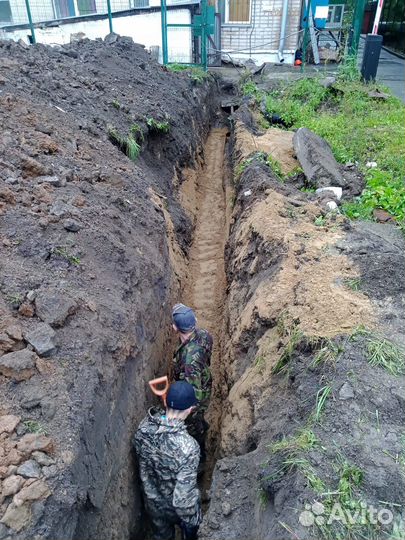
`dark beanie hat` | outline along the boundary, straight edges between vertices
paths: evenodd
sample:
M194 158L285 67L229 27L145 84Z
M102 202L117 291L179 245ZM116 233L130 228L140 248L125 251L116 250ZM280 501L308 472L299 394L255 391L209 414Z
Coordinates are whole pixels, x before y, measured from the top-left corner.
M171 409L178 410L185 410L192 406L197 405L198 401L195 395L195 391L193 386L189 383L185 381L177 381L172 384L169 389L166 400L167 407Z
M194 329L196 325L196 319L193 309L183 304L179 303L173 307L172 314L173 321L176 326L180 332L186 332L190 331Z

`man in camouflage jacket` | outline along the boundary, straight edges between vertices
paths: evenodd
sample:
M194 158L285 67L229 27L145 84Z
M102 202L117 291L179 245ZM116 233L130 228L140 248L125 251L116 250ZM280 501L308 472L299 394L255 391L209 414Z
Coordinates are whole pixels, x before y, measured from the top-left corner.
M210 366L213 342L211 335L205 330L196 327L196 318L192 309L182 304L176 304L173 309L172 316L174 329L179 335L180 343L174 355L173 380L185 380L193 385L199 403L198 407L188 420L189 433L196 439L200 446L202 462L205 460L205 436L209 426L203 416L207 409L211 394L212 379Z
M184 380L171 385L167 397L167 412L151 409L148 415L141 423L134 437L134 444L138 458L140 476L145 497L145 505L151 520L155 540L175 540L175 524L181 527L183 540L194 540L197 536L198 527L201 521L200 495L197 485L197 474L200 452L197 442L188 433L184 421L197 403L193 387Z

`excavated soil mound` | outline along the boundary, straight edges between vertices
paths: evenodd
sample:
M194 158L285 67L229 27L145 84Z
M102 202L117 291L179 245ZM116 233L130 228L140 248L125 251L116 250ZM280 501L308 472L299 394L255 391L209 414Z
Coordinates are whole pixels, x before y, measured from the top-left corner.
M211 107L215 106L211 81L196 86L185 74L170 74L150 59L144 49L126 38L117 38L114 43L84 41L76 45L51 48L39 45L26 49L12 42L0 43L1 180L0 185L1 228L0 338L1 420L0 474L4 487L0 505L0 537L67 539L74 538L129 538L143 525L130 439L148 404L147 380L164 368L167 358L170 305L177 297L179 283L169 260L174 248L185 255L192 235L193 224L176 199L183 165L191 165L208 130ZM138 142L139 158L131 162L127 140ZM170 212L171 231L168 236L165 213Z
M211 503L200 534L204 540L338 538L382 538L401 527L401 502L405 494L403 416L405 411L404 366L405 242L399 231L389 225L351 224L340 215L325 216L309 195L286 183L281 184L268 167L254 160L240 175L226 259L228 287L227 318L228 337L222 359L222 384L229 392L222 419L219 460L214 471L211 489ZM367 512L372 506L383 513L373 522L347 516L347 512ZM347 522L332 519L335 503L339 505ZM376 364L382 350L384 359L391 358L389 370ZM396 342L386 341L387 335Z

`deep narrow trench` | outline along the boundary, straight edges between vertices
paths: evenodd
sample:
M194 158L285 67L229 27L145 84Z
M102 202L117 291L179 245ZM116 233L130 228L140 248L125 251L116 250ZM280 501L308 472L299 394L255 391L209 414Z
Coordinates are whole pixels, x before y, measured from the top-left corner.
M224 252L229 229L231 195L230 168L227 155L229 129L225 127L215 127L210 131L205 145L204 154L205 159L201 173L196 180L195 203L196 217L193 241L190 252L185 300L195 309L199 326L208 330L213 335L214 345L211 366L213 377L213 391L207 418L210 427L207 443L207 461L201 485L204 493L209 487L212 473L215 463L221 416L221 405L218 394L215 390L221 371L221 353L224 341L224 330L226 282Z
M220 393L216 391L222 373L221 358L225 335L226 303L225 247L228 237L232 196L231 170L229 160L229 130L222 121L219 126L211 129L205 142L202 158L195 168L183 170L184 181L180 189L180 202L194 222L194 234L187 261L183 258L174 239L173 229L169 212L156 194L152 195L164 214L168 232L173 267L178 269L183 287L180 291L180 300L193 307L196 313L198 326L207 329L213 336L214 344L211 365L213 380L213 390L210 404L206 418L210 426L206 442L207 458L204 468L204 474L199 479L199 486L202 494L203 510L207 508L208 499L207 495L217 455L222 409ZM150 538L150 531L146 519L137 538Z

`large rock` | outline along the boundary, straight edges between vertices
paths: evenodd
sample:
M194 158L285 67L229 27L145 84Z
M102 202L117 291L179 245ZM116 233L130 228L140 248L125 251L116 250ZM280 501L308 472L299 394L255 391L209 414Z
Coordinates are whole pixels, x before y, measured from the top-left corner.
M22 490L14 496L13 500L14 504L18 507L22 505L27 501L33 501L46 498L51 494L51 492L47 484L42 480L38 480L25 487Z
M18 475L12 475L4 479L2 486L2 496L6 497L7 496L16 494L21 488L25 481L23 477Z
M4 375L17 381L20 381L28 379L34 375L35 371L35 363L37 356L34 352L28 349L18 350L4 355L0 357L0 374Z
M77 308L76 302L71 298L65 294L57 291L44 291L38 293L35 302L37 315L45 322L55 327L63 325L68 316L75 312Z
M339 399L344 400L352 399L355 396L354 391L352 387L349 383L345 382L340 389L339 394Z
M45 453L40 451L34 451L32 454L32 458L36 460L38 464L45 467L49 467L51 465L55 464L55 460L49 456Z
M18 450L15 448L11 448L10 450L3 455L0 456L0 466L9 468L10 466L19 465L22 461L24 458L23 454Z
M50 452L53 450L53 444L52 439L44 435L37 434L33 433L28 433L19 440L17 444L17 449L25 454L30 454L35 451Z
M18 532L29 524L31 519L31 511L30 504L26 504L21 506L17 506L12 502L8 507L1 521L1 522Z
M27 478L40 478L41 474L41 469L38 463L34 460L27 460L19 466L17 470L17 474L23 476Z
M55 187L59 187L63 186L66 182L61 179L57 176L53 175L54 176L42 176L37 178L38 183L44 183Z
M23 337L22 336L22 331L20 325L16 324L10 324L5 330L6 334L14 340L17 341L22 341Z
M24 334L26 341L31 344L39 355L46 356L50 355L55 349L55 345L53 341L55 336L55 332L49 324L44 322L39 324L32 330Z
M11 415L2 415L4 416L0 416L0 433L6 432L7 433L12 433L15 429L19 423L21 419L19 416Z
M28 410L36 407L42 404L42 400L46 397L46 391L40 383L33 380L28 383L24 385L20 397L20 403L21 407Z
M328 143L320 137L307 128L299 128L293 137L293 145L298 160L308 181L316 187L338 186L344 188L346 183L342 174L340 166L335 159Z

